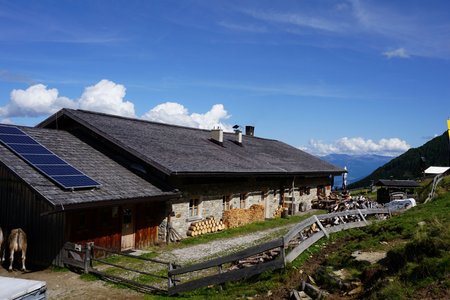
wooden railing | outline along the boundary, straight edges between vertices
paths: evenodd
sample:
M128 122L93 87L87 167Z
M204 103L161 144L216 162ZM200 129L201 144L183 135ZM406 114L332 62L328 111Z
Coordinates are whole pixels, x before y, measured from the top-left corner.
M302 221L291 228L287 234L282 237L266 243L243 250L233 254L169 271L168 274L170 282L168 292L171 295L207 286L250 277L269 270L273 270L283 268L289 263L293 261L303 252L323 237L329 237L330 233L353 228L365 226L369 224L366 218L371 215L390 215L389 209L365 209L339 212L328 214L316 215ZM254 265L241 268L233 268L233 265L237 265L239 261L248 259L262 254L273 249L279 249L279 255L273 256L271 261L263 261ZM204 275L196 276L192 273L213 268L218 268L215 272L210 270ZM310 230L314 223L317 227L317 231L312 232L308 235L305 231ZM190 274L187 280L182 280L177 276ZM325 227L324 223L330 224L328 220L333 220L332 226Z
M294 260L307 249L323 237L329 237L329 234L343 230L365 226L371 223L366 219L370 216L390 215L390 210L384 209L369 209L345 211L327 214L315 215L300 222L291 228L284 236L263 244L251 247L232 254L184 267L171 263L127 254L117 251L96 246L91 243L84 246L71 243L65 243L63 262L68 265L83 269L85 273L91 273L133 286L144 291L153 291L166 292L171 295L203 287L247 278L264 272L283 268ZM168 269L167 276L153 274L112 263L106 260L94 257L94 250L107 252L111 254L121 255L164 265ZM141 274L166 280L167 289L154 285L144 284L131 280L102 272L92 266L93 261Z

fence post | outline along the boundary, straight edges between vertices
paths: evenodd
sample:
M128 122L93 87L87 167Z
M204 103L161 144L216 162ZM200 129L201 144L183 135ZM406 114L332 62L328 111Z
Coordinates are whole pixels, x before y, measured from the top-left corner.
M175 285L174 282L174 280L172 278L173 275L170 274L170 270L171 271L174 269L172 263L169 262L168 267L168 290Z
M329 238L329 234L325 229L318 218L316 217L318 216L314 215L315 220L319 227L324 233L327 238Z
M357 209L358 212L360 216L366 225L368 225L368 222L367 221L360 210L361 209Z
M85 250L84 265L84 273L87 274L89 273L89 271L91 263L91 243L87 243L84 250Z

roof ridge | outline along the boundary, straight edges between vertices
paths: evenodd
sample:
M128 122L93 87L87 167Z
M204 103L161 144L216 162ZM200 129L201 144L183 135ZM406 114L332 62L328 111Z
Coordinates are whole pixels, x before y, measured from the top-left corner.
M126 120L152 124L165 126L185 129L192 130L200 131L209 132L212 130L210 129L205 129L186 126L174 124L165 123L137 118L123 116L110 114L102 112L92 111L80 109L74 109L64 108L63 110L69 111L72 112L79 112L102 116L109 117ZM252 138L265 140L281 142L280 140L261 137L247 135L243 135L246 137L250 137ZM235 134L232 132L228 132L224 131L224 134L231 135Z

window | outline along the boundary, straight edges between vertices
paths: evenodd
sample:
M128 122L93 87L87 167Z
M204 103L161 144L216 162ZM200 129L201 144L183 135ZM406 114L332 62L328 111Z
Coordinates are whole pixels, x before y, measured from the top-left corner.
M231 205L230 202L231 198L228 194L227 196L223 196L223 210L226 211L224 210L229 210L231 209Z
M198 199L191 199L189 205L189 216L192 217L199 216L199 208L200 200Z
M240 196L240 208L242 209L246 208L246 200L247 194L245 193L241 193Z

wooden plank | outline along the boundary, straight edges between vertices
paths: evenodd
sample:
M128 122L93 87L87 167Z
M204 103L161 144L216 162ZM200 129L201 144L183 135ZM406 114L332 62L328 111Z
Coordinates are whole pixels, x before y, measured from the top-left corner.
M314 217L316 221L316 222L320 228L326 236L328 239L329 237L329 235L320 221L315 215Z
M353 228L363 227L367 225L365 222L361 221L357 222L352 222L338 225L327 228L327 229L329 233L333 233Z
M368 223L361 211L361 210L358 209L359 214L362 219L364 222L364 224L365 222L367 226L368 224Z
M296 259L301 253L307 249L321 238L325 236L324 232L320 231L309 237L309 238L302 242L296 247L286 255L285 261L289 263Z
M227 263L232 262L252 256L275 248L284 246L282 237L264 244L251 247L230 255L218 258L208 261L204 262L181 268L176 269L169 271L169 276L182 274L209 268L221 265Z
M233 281L241 279L250 277L264 272L282 268L284 264L283 260L280 258L268 262L259 264L249 267L237 270L214 275L207 277L194 280L169 288L168 294L171 295L211 285L223 283L229 281Z
M364 214L389 214L389 209L385 208L381 208L375 209L371 208L373 209L365 209L359 210Z
M63 264L65 264L79 268L84 269L84 261L79 261L69 258L63 258L62 260Z
M290 229L286 235L284 237L285 245L286 245L300 232L307 227L311 226L314 222L315 224L315 219L312 217L310 217L302 221Z

